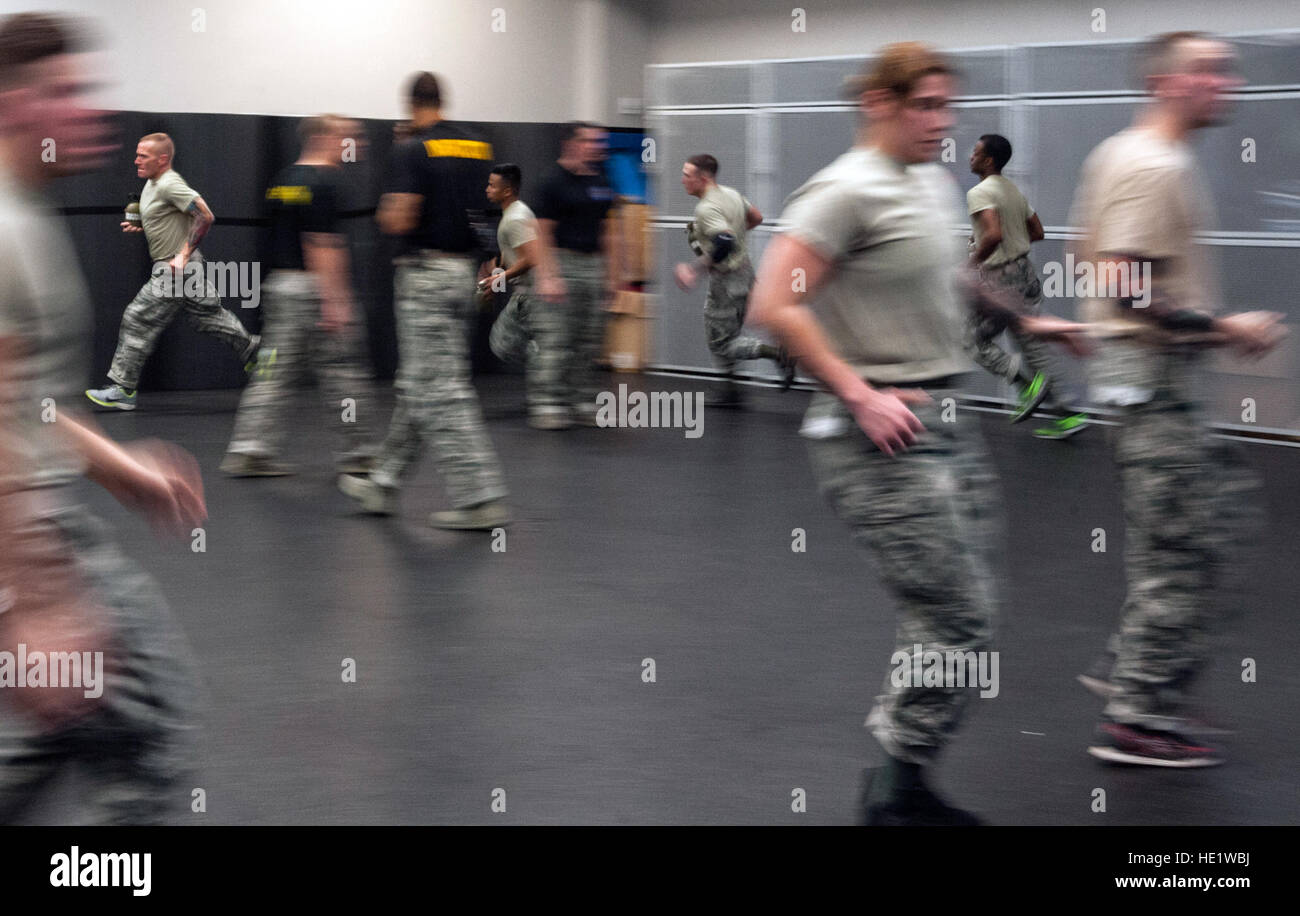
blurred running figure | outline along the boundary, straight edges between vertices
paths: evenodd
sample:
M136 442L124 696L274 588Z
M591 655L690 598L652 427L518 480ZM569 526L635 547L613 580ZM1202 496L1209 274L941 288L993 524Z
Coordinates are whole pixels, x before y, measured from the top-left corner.
M20 821L62 770L75 765L90 782L93 820L109 823L151 823L166 819L170 807L188 801L188 790L176 786L191 764L184 733L192 728L195 688L187 649L156 584L120 551L105 524L78 503L72 484L84 473L163 532L188 537L205 516L202 483L193 457L160 443L119 446L76 412L79 385L89 363L91 317L88 293L68 233L45 191L51 179L102 165L114 151L103 114L89 107L91 80L76 27L62 18L26 12L0 21L0 361L4 382L0 396L0 523L0 649L12 655L19 646L63 652L91 647L104 653L96 698L79 691L40 694L52 688L17 685L0 673L0 825ZM36 154L44 137L57 142L58 161L45 162Z
M755 279L746 244L747 233L764 221L761 212L736 190L716 183L718 163L713 155L701 154L689 158L682 167L681 184L688 194L699 199L693 219L688 225L688 242L697 256L697 260L676 264L674 275L681 289L691 289L703 274L709 274L709 285L704 314L709 350L726 375L726 387L713 406L738 407L743 404L741 389L734 381L735 363L740 360L771 359L783 369L783 387L788 388L793 382L795 366L778 348L751 336L742 336L749 294Z
M1206 766L1222 762L1219 753L1196 739L1185 715L1186 689L1205 661L1215 591L1225 570L1225 547L1244 538L1227 524L1239 510L1250 481L1211 437L1191 380L1209 345L1227 345L1251 357L1271 350L1284 334L1279 313L1255 312L1213 317L1220 298L1196 235L1214 226L1211 200L1188 143L1193 132L1223 119L1226 93L1241 85L1230 46L1199 33L1181 32L1159 36L1142 48L1140 62L1150 100L1129 128L1103 141L1085 161L1071 221L1084 229L1077 262L1095 262L1096 277L1114 278L1114 286L1083 306L1105 338L1090 368L1094 400L1119 407L1116 453L1125 508L1128 592L1119 631L1110 642L1116 653L1111 673L1087 681L1108 698L1092 755L1113 762L1172 767Z
M371 423L370 375L363 350L363 332L352 297L348 244L337 217L341 207L339 177L344 149L355 148L362 131L358 122L332 115L304 119L298 127L303 150L298 160L277 175L265 195L272 225L269 276L264 285L264 371L256 374L242 396L229 448L220 469L233 476L282 476L293 469L275 460L284 437L285 418L300 377L313 373L345 449L336 462L339 473L364 473L370 470L373 448L367 444Z
M393 149L387 183L375 218L383 232L402 238L403 252L396 260L395 289L400 361L397 383L397 402L386 438L368 476L339 476L339 488L372 514L395 515L399 490L425 449L430 448L454 508L433 513L429 524L439 528L488 530L509 523L504 476L471 381L465 310L474 297L476 240L468 213L480 202L491 159L491 145L466 130L443 120L440 82L427 71L412 79L408 97L414 134Z
M967 274L959 281L963 247L948 229L963 217L958 187L935 161L954 120L949 107L954 81L945 58L921 43L887 45L853 88L863 115L856 145L794 192L782 217L789 228L767 249L751 299L751 318L771 331L826 390L814 396L803 425L820 490L850 527L856 540L874 552L883 579L900 606L894 671L867 722L886 753L887 765L868 771L862 816L867 824L976 824L978 818L937 798L923 776L958 726L976 679L930 687L898 676L923 662L918 653L979 653L989 649L996 596L991 560L999 538L997 486L972 415L944 417L936 400L958 388L972 365L962 346L967 299L983 314L1023 333L1072 339L1081 326L1050 317L1020 315L1019 306Z
M140 198L141 226L121 223L124 233L144 232L153 264L150 278L124 311L118 344L105 388L86 390L86 396L99 406L132 411L137 403L139 377L161 334L182 307L196 329L219 339L237 352L246 370L252 372L260 338L249 334L234 314L222 307L220 296L204 275L204 258L197 248L216 219L203 198L171 167L175 152L173 140L163 132L144 136L138 143L135 162L138 176L147 180ZM189 294L194 285L203 291L200 297ZM197 282L187 280L197 272Z
M1037 315L1042 298L1042 284L1029 254L1031 244L1045 238L1041 221L1016 185L1001 174L1012 155L1011 143L999 134L985 134L976 142L970 161L971 171L983 179L967 193L967 203L973 230L971 259L986 280L1000 284L1022 298L1024 313ZM1033 337L1010 332L1021 353L1013 357L1000 347L986 322L971 320L969 348L977 364L1019 389L1019 402L1012 416L1013 424L1025 419L1054 394L1054 383L1049 374L1050 356L1047 345ZM1064 439L1086 429L1086 415L1066 411L1067 415L1035 430L1038 438Z
M576 422L594 426L598 391L596 363L603 345L607 318L606 304L617 288L620 270L616 225L612 217L613 191L604 171L607 137L603 128L579 122L571 124L555 167L542 177L535 201L539 232L537 293L548 305L535 310L535 331L540 367L535 374L537 398L530 397L529 422L536 429L565 430Z
M526 365L528 373L527 385L530 408L541 405L540 351L536 343L536 327L554 316L555 310L535 312L538 303L533 298L531 272L538 259L538 229L534 212L519 198L522 182L522 170L514 163L500 163L492 169L486 190L488 200L503 211L497 229L498 257L484 264L479 283L480 294L490 296L492 292L509 290L510 297L507 305L494 323L489 336L490 347L498 357L508 362Z

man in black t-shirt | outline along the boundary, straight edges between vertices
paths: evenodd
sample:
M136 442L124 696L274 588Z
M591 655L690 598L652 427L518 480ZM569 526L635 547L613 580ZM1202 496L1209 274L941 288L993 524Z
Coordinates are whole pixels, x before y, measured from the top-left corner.
M366 441L371 424L370 376L362 351L362 330L355 313L349 276L349 249L338 219L340 189L337 179L346 153L358 149L360 124L332 115L305 119L298 128L303 152L297 161L280 172L266 192L265 203L271 222L271 242L264 302L263 356L253 382L245 389L222 470L234 476L282 476L293 471L275 460L283 437L285 412L292 402L294 383L309 368L314 372L332 418L348 447L337 462L340 472L366 472L372 460Z
M530 425L540 429L565 429L575 420L594 426L598 388L594 364L600 353L605 335L606 302L616 289L619 269L612 219L613 191L604 173L606 134L602 128L577 122L571 126L555 168L543 177L534 203L539 229L538 293L549 305L534 311L532 318L539 363L535 384L538 396L530 411Z
M397 381L397 403L385 441L369 476L340 476L339 488L373 514L390 515L396 513L398 488L413 468L426 444L430 446L454 509L435 513L429 521L434 527L489 530L509 523L503 474L488 434L476 393L470 383L466 320L475 289L476 239L468 213L479 206L492 161L492 146L467 131L442 120L440 86L433 74L421 73L413 81L410 94L413 135L393 149L391 167L376 219L384 233L403 238L403 252L396 262L395 303L401 361Z

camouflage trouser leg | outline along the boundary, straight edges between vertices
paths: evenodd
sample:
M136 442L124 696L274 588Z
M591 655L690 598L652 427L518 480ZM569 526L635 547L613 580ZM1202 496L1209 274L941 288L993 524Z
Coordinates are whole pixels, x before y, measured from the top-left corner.
M400 356L396 408L372 478L385 486L400 486L427 443L454 507L463 508L506 496L507 490L497 456L489 438L477 395L471 384L465 314L474 289L474 265L468 258L448 257L404 258L396 270L395 291Z
M185 275L179 280L171 280L172 272L168 262L158 261L153 264L150 278L127 307L123 315L118 344L108 375L111 380L128 390L136 390L144 363L152 353L158 337L182 306L190 323L200 332L218 337L244 360L249 356L252 343L251 337L233 313L222 307L220 298L204 276L201 280L202 296L173 295L185 291L190 274L202 276L204 263L201 254L196 253L187 264Z
M1116 644L1117 656L1111 680L1121 691L1105 707L1108 719L1155 728L1170 727L1182 708L1187 688L1208 655L1208 629L1213 615L1216 588L1222 583L1230 542L1249 533L1232 520L1245 517L1237 510L1225 513L1225 499L1248 500L1253 496L1250 472L1238 464L1225 474L1222 449L1212 440L1195 407L1160 395L1154 401L1123 411L1115 452L1121 474L1126 522L1126 558L1128 590Z
M704 314L709 349L720 369L730 376L737 361L763 358L765 345L759 338L741 335L746 313L748 296L754 282L753 268L747 263L728 273L711 272Z
M527 396L530 413L567 413L575 399L570 380L569 366L575 358L574 329L576 324L573 315L578 303L570 295L560 302L550 302L534 295L521 305L527 305L527 326L537 346L537 352L529 362L527 381Z
M983 651L989 647L996 608L993 560L1001 534L996 481L972 416L963 416L948 424L938 414L942 394L933 392L936 403L912 408L928 429L911 449L890 459L866 438L843 406L828 394L815 395L808 416L838 417L848 423L848 433L809 441L813 469L820 491L851 530L856 541L873 552L881 578L898 603L897 652L906 655L910 666L919 644L922 652ZM966 705L978 688L899 686L887 675L885 688L867 722L886 752L899 759L922 764L932 761L958 726Z
M972 316L966 327L966 348L976 363L992 374L1014 385L1040 371L1050 378L1051 353L1049 346L1038 338L1013 331L1007 331L1022 354L1020 358L1010 355L995 342L1002 329L997 323ZM982 277L985 282L995 283L1019 295L1024 305L1021 314L1036 315L1041 312L1042 288L1036 270L1028 257L1023 257L983 272Z
M330 333L317 328L321 305L315 282L309 275L282 273L270 277L263 286L264 323L261 346L263 354L275 350L275 361L266 372L255 375L242 396L228 452L269 457L280 453L284 437L285 419L296 390L309 373L315 376L332 425L337 428L349 454L364 449L372 425L371 380L362 351L362 331L358 323Z
M567 289L569 302L566 316L571 322L569 333L572 349L567 368L568 405L592 411L599 391L597 363L603 348L608 317L605 300L606 276L604 257L600 254L584 254L559 250L560 266Z
M194 728L197 691L189 649L156 584L115 546L105 525L81 507L67 507L47 520L74 558L81 578L107 614L115 644L106 647L102 707L74 725L39 735L23 725L6 722L0 733L0 823L12 823L36 800L32 794L67 765L80 766L92 785L93 821L114 824L157 823L189 795L178 781L193 769L192 748L187 733Z
M528 364L528 345L533 338L530 317L531 299L526 292L518 289L513 291L506 306L494 322L489 334L489 345L495 355L504 361L518 365Z
M556 382L562 378L564 362L569 350L570 322L566 320L564 309L567 305L549 303L527 290L516 290L494 323L489 336L489 344L495 354L504 361L526 366L526 395L530 413L541 414L553 411L567 412L569 402L563 389Z

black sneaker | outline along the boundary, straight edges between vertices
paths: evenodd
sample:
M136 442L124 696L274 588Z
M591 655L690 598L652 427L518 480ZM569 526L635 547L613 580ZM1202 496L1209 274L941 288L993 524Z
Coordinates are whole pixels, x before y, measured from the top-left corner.
M884 767L864 769L864 787L859 809L859 823L863 826L982 826L984 821L969 811L949 805L931 791L918 776L913 784L907 787L884 787L889 780Z
M739 387L735 386L730 386L721 392L709 395L705 401L705 406L719 408L739 409L744 407L744 397Z
M1103 721L1099 727L1100 741L1087 749L1089 754L1104 761L1121 764L1184 768L1215 766L1223 763L1222 755L1215 749L1193 740L1186 735L1170 731L1154 731L1131 725Z

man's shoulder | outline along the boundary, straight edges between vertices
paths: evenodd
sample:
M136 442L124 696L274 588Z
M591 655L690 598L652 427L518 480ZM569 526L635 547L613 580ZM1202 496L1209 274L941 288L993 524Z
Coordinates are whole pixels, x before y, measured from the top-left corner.
M743 202L745 198L743 194L738 190L730 186L717 184L716 187L720 197L734 203Z
M523 200L517 199L502 210L501 225L511 225L525 223L535 218L533 211Z
M1191 158L1182 146L1154 138L1144 132L1129 128L1107 138L1092 151L1085 162L1085 167L1095 171L1103 171L1114 178L1139 175L1154 176L1164 173L1171 176L1185 173L1192 164Z

